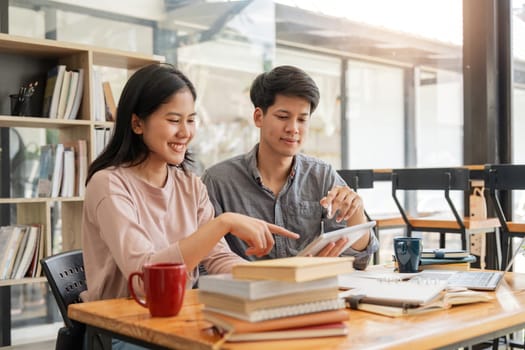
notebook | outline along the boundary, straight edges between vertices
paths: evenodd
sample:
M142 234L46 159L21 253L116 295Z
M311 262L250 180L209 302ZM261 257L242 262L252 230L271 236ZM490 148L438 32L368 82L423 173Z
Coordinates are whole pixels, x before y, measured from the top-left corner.
M332 310L343 309L345 308L345 304L344 300L337 298L330 299L291 305L265 308L252 311L248 313L236 312L206 305L204 306L204 310L210 311L250 322L258 322L280 318L294 316Z
M440 294L446 287L446 283L418 283L412 280L407 281L403 281L387 279L378 279L357 277L353 274L339 275L339 287L343 289L350 289L339 296L347 297L360 295L364 297L363 302L388 306L413 307L428 303L438 298Z

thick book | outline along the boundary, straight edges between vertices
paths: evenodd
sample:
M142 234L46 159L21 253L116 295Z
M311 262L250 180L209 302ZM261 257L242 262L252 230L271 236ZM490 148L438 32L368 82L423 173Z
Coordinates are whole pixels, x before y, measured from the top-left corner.
M212 293L199 290L199 301L207 307L218 308L223 310L246 314L247 315L252 312L263 309L307 303L338 298L339 289L336 287L326 289L326 288L316 290L296 292L284 295L255 300L250 300L216 293Z
M310 291L328 288L337 288L338 284L338 280L335 276L309 281L297 283L293 283L280 281L264 280L244 280L234 279L231 274L217 274L202 276L199 279L199 291L227 295L231 297L241 298L247 300L256 300L280 296L290 294Z
M447 248L437 248L435 249L423 249L421 254L421 258L445 259L458 258L464 258L470 255L467 251L459 249Z
M348 327L346 323L342 322L336 322L334 323L330 323L319 325L299 327L281 330L260 332L238 333L225 333L225 340L229 342L266 341L271 340L294 339L301 339L325 337L338 336L344 336L348 335Z
M378 314L391 317L395 317L415 315L436 311L448 309L455 305L470 304L470 303L485 302L492 300L493 298L490 294L483 292L466 290L462 291L459 291L443 293L440 298L429 303L415 307L403 306L392 306L363 302L355 301L350 298L347 298L347 307Z
M344 322L348 320L348 310L340 309L310 314L302 315L269 320L260 322L249 322L208 310L202 310L203 319L228 332L237 333L262 332L286 329L324 324L338 322Z
M288 258L262 260L235 265L232 269L232 274L234 278L241 279L253 279L276 280L292 282L300 282L312 280L349 273L353 271L352 263L354 259L353 257L290 257Z

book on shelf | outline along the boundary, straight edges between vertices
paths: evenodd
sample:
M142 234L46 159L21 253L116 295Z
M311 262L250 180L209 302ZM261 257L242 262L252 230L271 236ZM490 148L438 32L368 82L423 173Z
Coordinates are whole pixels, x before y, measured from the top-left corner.
M469 256L470 254L465 250L450 248L438 248L434 249L423 249L421 254L421 258L444 259L464 258Z
M21 225L21 232L18 244L17 243L16 253L15 257L6 274L6 279L14 279L16 272L19 267L22 257L29 235L29 231L30 227L26 225Z
M55 149L53 145L43 145L40 147L39 170L39 176L37 186L37 191L38 197L49 197L51 194L52 185L52 181L55 159Z
M83 94L84 76L84 71L82 68L77 70L78 74L78 80L75 93L74 94L74 98L71 109L70 113L65 117L68 119L76 119L78 115L78 113L82 99Z
M75 172L75 148L71 146L66 146L64 143L63 164L63 168L62 181L60 195L62 197L71 197L75 195L75 185L76 181Z
M71 81L71 75L72 72L68 70L67 69L63 76L61 89L60 90L60 95L58 105L56 118L61 119L65 118L64 117L65 112L68 99L69 89Z
M69 72L70 76L70 81L67 94L67 97L63 114L60 117L63 119L69 119L73 106L75 98L75 95L77 91L78 85L79 74L78 70L72 70Z
M236 333L226 333L224 334L226 342L237 342L260 341L292 339L301 339L325 337L338 336L344 336L348 335L348 327L346 323L342 322L336 322L319 325L292 328L280 330L260 332Z
M274 297L252 300L229 296L224 294L212 293L199 290L199 301L207 307L218 308L223 310L246 314L259 310L269 308L292 305L319 301L337 298L339 291L337 287L325 288L316 290L296 292Z
M92 109L95 121L106 121L105 112L104 92L103 90L101 73L96 70L92 70L92 89L91 93L92 99Z
M61 86L64 74L66 70L66 65L58 65L49 70L47 76L46 84L44 92L43 106L42 111L42 115L46 117L52 118L56 118Z
M310 281L295 283L267 280L242 280L234 279L231 274L217 274L213 275L207 275L199 277L199 292L205 292L214 293L227 295L233 297L249 300L256 300L280 296L288 294L304 292L326 288L337 288L338 284L338 279L334 276Z
M262 260L234 265L232 271L233 277L237 279L259 279L278 280L292 282L301 282L353 272L353 257L290 257L286 258Z
M448 309L456 305L475 303L482 302L487 302L494 299L491 295L485 292L481 292L468 290L460 290L441 293L439 298L428 303L416 306L406 305L396 306L392 305L374 304L352 296L345 297L345 299L349 308L378 314L391 317L395 317L415 315L436 311Z
M28 227L27 240L24 247L22 257L13 277L15 279L20 279L24 277L28 271L30 267L32 259L35 254L36 247L37 247L39 231L40 229L38 225L30 225Z
M301 304L284 305L275 307L270 307L254 310L250 312L237 312L229 310L226 310L220 307L213 307L206 305L204 306L204 310L206 310L225 315L250 322L259 322L273 319L300 315L307 314L311 314L324 311L341 309L345 307L344 301L338 297L334 298L310 302L306 302Z
M64 142L65 149L70 149L73 153L73 169L72 173L73 185L73 191L71 196L83 196L85 191L85 184L87 173L88 164L87 163L87 144L86 140L79 139L74 141L68 142ZM65 169L64 177L67 177L66 172L66 156L64 156L64 171Z
M7 232L8 238L3 249L2 257L0 261L0 279L9 279L10 277L9 273L11 270L14 263L19 246L23 231L21 226L16 225L7 227L4 232Z
M60 188L62 181L63 169L63 165L64 145L59 143L59 144L52 145L54 149L54 155L53 160L54 158L53 170L51 184L51 197L58 197L60 192Z
M44 253L43 246L45 239L44 237L45 233L43 225L34 225L38 228L37 232L37 236L36 240L34 253L31 258L31 262L28 270L26 273L26 277L37 277L37 270L40 265L39 260L44 257Z
M111 87L110 82L106 81L102 83L103 87L105 106L106 114L105 112L106 120L109 121L115 121L116 115L116 105L114 97L112 91Z
M313 314L307 314L281 318L257 322L249 322L208 310L202 310L203 319L227 332L236 333L263 332L302 327L325 324L339 322L344 322L348 320L348 312L342 309L320 312Z

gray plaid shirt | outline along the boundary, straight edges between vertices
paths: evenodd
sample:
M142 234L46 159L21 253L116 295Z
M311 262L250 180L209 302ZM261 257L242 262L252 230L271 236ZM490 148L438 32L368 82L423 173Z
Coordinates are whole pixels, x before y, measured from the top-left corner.
M202 176L202 180L207 187L209 196L214 206L216 216L225 212L233 212L240 213L282 226L300 235L299 239L295 240L275 235L275 245L269 255L270 259L294 256L316 237L319 235L321 219L325 221L325 231L329 232L344 227L346 222L337 223L334 218L328 220L326 210L318 202L336 185L347 185L330 165L321 160L301 154L295 156L292 171L277 198L271 190L263 185L260 174L257 168L257 156L258 144L250 152L219 163L207 169ZM355 257L354 265L355 269L364 269L367 265L371 256L378 248L379 244L372 231L370 242L366 250L357 251L350 248L343 254ZM241 256L249 260L256 260L255 256L248 256L244 253L247 248L246 244L240 239L228 233L226 239L232 250Z

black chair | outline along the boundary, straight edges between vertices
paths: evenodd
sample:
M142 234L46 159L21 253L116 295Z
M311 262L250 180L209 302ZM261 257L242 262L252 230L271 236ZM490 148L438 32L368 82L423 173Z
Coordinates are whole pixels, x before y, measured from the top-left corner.
M525 223L521 223L508 220L502 207L499 196L504 191L521 190L525 190L525 165L499 164L501 165L487 165L485 169L487 178L487 186L490 198L497 216L500 222L502 259L502 266L506 266L509 262L510 257L511 241L513 237L525 237Z
M470 178L469 169L459 167L457 168L426 168L394 169L392 173L392 195L401 214L407 226L407 236L411 236L413 231L424 232L436 232L440 233L440 247L445 247L445 233L452 233L460 234L462 249L467 250L468 244L469 234L479 232L497 232L497 227L499 227L499 223L497 219L493 218L482 220L471 220L460 215L453 202L450 197L450 191L461 191L468 194L470 190ZM401 204L397 196L397 190L431 190L442 191L446 201L452 214L452 218L438 218L429 216L423 217L410 217L405 209Z
M65 327L60 328L57 335L56 350L75 349L82 349L85 330L85 325L69 319L67 312L68 305L80 302L79 296L81 292L87 289L84 268L82 250L74 250L47 257L40 260L43 270L45 276L56 301L65 324Z
M373 169L360 169L354 170L342 169L337 171L341 177L348 185L351 188L356 192L360 189L370 189L374 187L375 175ZM376 220L376 225L374 228L374 232L378 240L380 239L379 233L380 229L404 228L405 225L403 219L398 215L390 215L371 218L365 209L365 215L368 221ZM379 264L379 249L374 255L374 263ZM388 175L388 181L390 178L389 173Z

